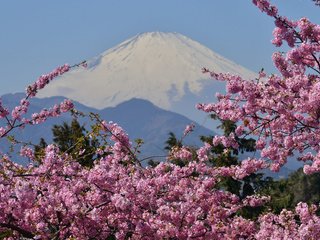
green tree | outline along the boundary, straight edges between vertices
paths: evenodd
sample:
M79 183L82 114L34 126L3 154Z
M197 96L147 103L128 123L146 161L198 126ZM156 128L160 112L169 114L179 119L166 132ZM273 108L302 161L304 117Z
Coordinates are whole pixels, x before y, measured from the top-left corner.
M271 198L269 203L267 203L267 207L273 212L278 214L284 209L292 209L297 205L293 205L294 193L291 188L290 189L288 179L284 179L276 180L276 181L272 178L270 177L265 179L265 183L264 187L260 189L259 193L263 195L269 195Z
M178 149L182 147L183 145L183 138L186 136L181 137L179 140L173 132L169 132L169 137L165 143L165 150L170 151L175 148ZM170 161L175 164L182 167L183 166L184 166L189 162L183 159L175 158L176 159L171 159ZM196 159L196 152L197 148L193 146L188 146L188 150L193 154L193 159Z
M239 146L238 148L227 148L220 144L216 146L213 146L212 143L214 136L201 136L201 141L206 142L212 146L211 151L211 157L208 162L210 164L215 167L227 167L239 164L239 153L243 154L245 152L252 152L256 151L255 146L255 139L249 138L240 138L236 136L235 138ZM218 183L217 187L235 194L240 198L243 199L249 196L260 192L267 187L271 179L265 178L263 173L253 173L240 180L236 180L231 177L225 177ZM224 120L220 119L215 115L211 115L212 119L220 121L219 129L222 129L225 136L229 136L231 133L235 133L237 127L236 123L230 120ZM263 206L259 207L246 207L241 210L238 214L242 216L247 218L256 219L261 213L267 209L267 206Z
M171 147L182 147L182 141L178 139L174 133L173 132L169 132L169 136L166 142L165 141L165 145L164 149L168 151L169 151L173 148Z
M274 212L279 213L283 208L290 209L294 209L298 202L305 202L309 204L314 204L318 205L320 201L320 173L316 173L311 175L305 175L302 168L301 168L289 175L288 179L283 179L276 181L270 181L268 186L260 191L265 194L271 195L271 201L269 204L271 208Z
M236 136L235 138L238 143L239 148L226 148L221 144L212 147L211 150L213 158L209 159L209 163L216 167L225 167L239 164L238 157L239 153L250 152L255 151L255 140L251 138L250 139L240 138ZM226 177L219 183L220 187L237 195L242 198L253 194L261 183L261 176L256 174L252 174L241 181L236 180L230 177ZM213 114L209 116L215 120L219 120L220 124L218 128L222 129L225 136L229 136L231 133L235 133L237 127L236 123L230 120L224 120L220 119L215 115ZM212 145L212 141L215 136L200 136L201 140L208 143Z
M295 204L301 201L309 203L319 204L320 200L320 173L316 173L309 175L304 174L302 168L300 168L289 176L288 180L288 184L291 190L294 191L294 195L293 204Z
M96 151L99 145L99 141L96 139L91 139L86 133L86 129L74 118L70 124L64 122L60 125L55 125L52 127L53 139L53 143L57 145L62 152L70 155L79 162L82 166L91 167L93 166L94 160L97 156ZM40 159L43 154L43 150L47 144L42 138L39 144L35 148L36 158Z
M274 213L278 214L284 209L293 210L299 202L305 202L309 204L314 204L318 205L320 202L320 173L316 173L311 175L305 175L302 168L301 168L289 175L287 179L274 180L271 178L264 178L264 185L258 189L257 193L264 195L269 195L271 199L267 206Z
M36 162L40 163L40 162L43 157L45 153L44 150L47 145L46 140L45 142L44 138L41 138L39 144L34 147L35 157Z

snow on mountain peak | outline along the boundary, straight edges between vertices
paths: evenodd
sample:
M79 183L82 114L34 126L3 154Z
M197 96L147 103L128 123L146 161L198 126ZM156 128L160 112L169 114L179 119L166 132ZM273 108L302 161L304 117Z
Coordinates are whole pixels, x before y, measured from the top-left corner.
M186 93L186 89L193 94L198 94L203 88L206 77L201 72L202 67L207 67L213 69L217 72L227 72L244 76L244 77L253 78L255 74L215 53L211 50L197 42L179 33L147 32L135 36L104 52L100 55L88 61L88 69L76 69L71 71L52 83L45 89L39 93L39 97L54 96L64 96L80 102L88 106L100 109L105 107L114 106L124 101L135 97L149 100L158 106L169 110L172 102L180 100Z

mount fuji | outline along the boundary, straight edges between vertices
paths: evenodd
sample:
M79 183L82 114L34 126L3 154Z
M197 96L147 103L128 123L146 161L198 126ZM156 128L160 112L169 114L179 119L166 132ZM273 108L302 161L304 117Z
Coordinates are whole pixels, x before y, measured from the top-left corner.
M195 121L202 122L204 115L200 115L194 108L195 103L213 101L215 93L224 91L223 83L210 80L200 71L204 67L220 72L237 74L249 79L255 78L256 74L245 68L223 57L197 42L185 36L178 33L149 32L137 35L104 52L88 61L88 67L75 69L49 84L46 88L40 91L38 97L63 96L77 101L87 106L99 109L115 106L120 103L135 98L146 99L161 108L179 113L190 118Z

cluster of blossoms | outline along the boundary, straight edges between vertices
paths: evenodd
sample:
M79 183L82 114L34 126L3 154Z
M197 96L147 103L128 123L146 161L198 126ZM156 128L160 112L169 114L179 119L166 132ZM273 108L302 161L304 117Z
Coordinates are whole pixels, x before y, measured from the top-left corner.
M266 213L259 216L258 220L246 219L239 214L242 208L261 206L269 200L268 196L251 195L243 199L219 187L219 182L226 177L242 179L259 170L268 167L277 171L294 152L301 152L301 161L312 161L311 165L305 165L305 173L320 172L320 127L319 123L320 113L319 43L320 37L319 26L311 23L305 18L295 22L279 16L277 8L265 0L253 0L259 9L276 19L276 24L274 45L280 46L285 40L292 49L285 55L278 53L274 54L274 61L281 74L267 77L264 72L260 72L258 81L247 81L238 76L227 74L220 74L203 69L216 79L226 81L228 94L224 95L218 94L219 103L199 104L198 108L207 112L213 112L222 119L241 122L233 135L214 138L212 144L206 143L196 151L185 146L173 148L167 161L163 162L152 168L143 168L133 151L129 137L121 127L111 122L99 121L99 131L107 136L106 145L97 149L98 158L91 168L81 166L77 160L54 145L47 145L39 162L25 166L16 165L5 153L0 157L0 234L5 239L203 239L320 239L320 220L316 213L318 206L299 203L294 211L283 210L280 214ZM41 76L36 83L27 88L27 95L12 112L0 103L0 118L7 120L7 125L0 128L0 138L5 137L13 128L40 123L50 117L57 116L73 107L72 103L67 100L59 105L32 115L30 119L22 118L29 106L29 99L54 78L66 72L71 68L67 64L47 75ZM215 167L208 164L212 146L222 144L229 148L238 148L236 138L247 134L255 134L259 136L256 146L261 152L261 159L248 158L239 164L226 167ZM31 148L23 147L20 154L33 160L36 156ZM181 166L171 163L170 157L183 159L185 164ZM184 132L184 137L194 128L190 124ZM308 148L314 152L305 152Z
M253 235L255 228L255 223L234 215L241 207L253 202L248 200L242 203L238 197L232 194L215 188L220 172L204 163L190 162L187 166L183 167L168 163L161 163L157 167L144 169L135 164L128 162L124 162L123 157L113 153L99 160L91 170L82 167L68 155L60 153L57 147L50 145L45 150L46 154L39 167L29 166L24 168L13 164L7 158L3 158L1 164L0 187L0 228L15 230L14 237L22 236L41 239L73 237L77 239L86 239L90 238L103 239L114 235L117 239L124 239L130 237L134 239L165 239L173 238L184 239L190 238L207 239L219 239L227 237L231 233L244 238L248 238ZM113 145L123 145L117 139ZM243 228L243 232L237 232L239 228ZM256 201L256 205L261 202Z
M187 125L183 133L183 135L184 137L191 133L195 127L195 125L196 124L192 123L188 125Z
M237 212L246 206L253 207L263 205L270 197L252 195L242 200L237 196L217 187L221 177L241 175L256 171L263 162L254 162L250 159L243 161L241 166L225 167L213 167L207 164L203 151L211 150L208 144L198 151L199 159L181 167L169 162L164 162L153 168L141 168L139 164L133 161L128 149L130 143L122 128L112 123L104 123L105 127L101 131L112 132L109 154L97 160L92 168L85 168L69 155L61 152L56 146L50 145L46 147L44 156L38 166L31 165L23 167L14 163L5 155L1 158L0 171L0 231L10 230L10 239L24 238L43 239L65 239L69 238L84 239L105 239L113 237L117 239L189 239L263 239L267 236L288 236L303 239L306 235L320 237L318 230L318 218L315 214L316 206L298 205L296 213L284 211L279 215L269 214L261 215L258 222L240 217ZM34 152L27 148L23 148L20 153L31 158ZM300 218L301 224L296 223L296 217ZM118 149L122 149L120 155Z
M259 218L260 225L260 229L256 235L256 239L318 239L320 235L320 218L316 214L317 207L313 204L310 208L306 203L299 203L295 209L295 213L284 209L279 215L277 215L270 213L264 215ZM299 217L299 222L295 220Z
M256 148L261 151L261 156L268 162L271 169L277 171L286 163L289 156L300 153L300 159L310 160L314 163L305 166L305 173L312 173L320 170L316 155L320 150L320 107L320 26L312 23L306 18L295 21L291 21L284 17L278 15L278 10L266 0L253 1L260 10L273 17L276 25L273 43L277 46L281 46L285 41L291 49L285 54L278 52L273 55L273 61L281 75L271 75L267 77L262 71L256 80L246 80L234 75L216 73L207 69L202 69L217 80L226 81L227 87L227 95L218 94L219 103L200 104L196 107L207 112L213 112L223 119L227 119L241 123L236 132L239 137L249 134L253 134L258 136ZM227 146L232 145L232 137L218 137L214 140Z
M70 100L66 100L59 104L54 105L51 109L44 109L39 113L35 113L31 114L31 118L27 118L23 117L27 114L28 108L30 104L29 99L35 96L38 91L42 89L54 79L69 71L73 67L85 64L85 62L72 66L66 64L55 69L51 72L45 75L40 76L32 85L28 86L26 90L26 94L25 98L21 99L20 104L11 111L11 116L8 108L4 107L0 98L0 119L4 119L7 123L5 127L0 127L0 138L6 136L15 128L22 128L29 124L38 124L42 122L46 121L47 118L60 116L61 114L69 111L73 108L73 104Z
M27 95L33 97L37 94L38 90L42 89L51 81L57 77L61 75L62 75L70 70L70 66L67 64L64 65L57 68L51 72L45 75L40 76L35 83L27 87L26 91Z

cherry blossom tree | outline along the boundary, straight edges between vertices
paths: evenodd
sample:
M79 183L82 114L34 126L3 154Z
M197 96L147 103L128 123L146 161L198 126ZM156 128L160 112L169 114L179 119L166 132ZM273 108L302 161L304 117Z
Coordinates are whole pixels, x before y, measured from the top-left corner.
M227 95L218 94L219 103L198 104L198 108L209 113L214 113L221 119L240 123L233 134L213 138L212 145L222 144L227 148L239 148L236 138L257 135L256 149L261 150L261 159L247 158L238 165L224 166L213 166L207 163L211 153L211 144L206 143L193 154L187 146L182 146L172 149L167 160L151 168L143 168L128 136L122 128L115 123L104 121L94 114L92 116L96 124L91 133L93 137L102 135L104 145L96 149L96 155L103 156L96 160L91 168L80 165L75 155L71 155L52 144L46 147L42 159L36 164L31 164L35 156L32 148L23 147L20 154L30 159L31 163L27 166L22 166L15 163L4 152L0 159L0 237L4 239L187 239L320 239L320 220L316 213L318 206L299 203L294 211L283 210L279 215L269 212L261 214L258 219L247 219L240 214L242 208L259 206L264 204L269 200L269 196L251 195L241 199L236 195L217 187L222 178L229 177L240 180L261 169L268 167L277 172L296 151L300 154L299 159L305 162L304 172L308 174L320 171L320 136L319 132L320 102L320 61L319 57L320 45L320 26L312 23L306 17L296 21L292 21L278 14L278 9L266 0L253 0L254 4L261 10L275 19L274 44L280 47L285 41L291 49L285 54L276 52L272 58L280 73L267 76L262 70L257 79L243 79L238 76L203 69L205 73L210 73L213 78L227 82ZM70 70L70 65L65 65L42 77L26 89L26 97L11 111L0 103L0 117L8 123L0 129L0 137L3 138L9 135L13 129L41 123L49 117L54 117L73 109L73 104L68 100L47 110L32 114L31 118L23 118L27 112L30 98L34 97L38 91L56 77ZM170 162L170 156L183 159L185 163L182 167ZM184 133L189 134L191 130L188 125ZM86 63L82 63L71 67L78 67Z
M294 22L279 15L276 7L264 0L254 2L261 11L266 13L275 19L276 27L273 32L274 37L273 44L280 47L285 41L291 49L286 54L279 52L273 53L273 61L281 75L272 74L268 77L262 70L256 80L245 80L238 76L222 73L216 73L207 69L202 70L210 73L213 78L227 82L227 95L218 94L219 103L199 104L198 108L207 112L213 112L223 119L230 119L236 122L241 122L236 132L239 137L249 134L258 135L256 148L261 150L261 156L271 169L276 171L287 162L288 157L296 152L300 154L299 161L312 161L312 165L306 164L304 168L305 173L309 174L320 171L319 148L320 133L319 126L320 111L319 107L320 65L319 55L320 49L320 26L312 23L306 17ZM217 137L216 142L227 142L231 145L235 136L229 136L229 138Z

